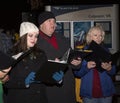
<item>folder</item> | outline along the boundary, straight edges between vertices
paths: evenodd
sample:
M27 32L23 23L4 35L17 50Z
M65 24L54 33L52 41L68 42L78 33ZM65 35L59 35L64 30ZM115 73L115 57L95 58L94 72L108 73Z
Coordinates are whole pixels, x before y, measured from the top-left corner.
M69 63L70 63L70 61L78 57L82 57L82 58L88 55L90 52L86 51L73 50L70 48L69 48L60 59L60 61L56 62L58 61L53 60L49 60L44 63L36 73L36 75L35 80L38 81L45 82L43 83L50 84L55 84L57 83L52 77L55 72L63 71L65 73L67 72Z
M82 60L86 58L87 56L91 55L92 51L93 50L75 50L77 49L73 50L71 49L68 60L68 64L69 63L74 59L81 58Z
M12 68L18 63L26 56L32 52L32 49L30 49L26 51L16 59L13 58L4 53L5 52L0 51L0 70L2 70L6 69L10 67L12 67Z
M53 60L49 60L44 63L43 64L40 68L36 73L35 79L36 81L40 81L46 84L51 84L49 85L56 84L57 84L57 80L56 82L52 77L55 72L64 71L62 72L66 73L68 65L67 63L63 61L57 62Z
M95 61L96 63L96 67L98 70L98 71L102 72L105 70L101 67L101 63L103 62L107 62L112 61L111 57L111 53L110 53L104 48L100 45L93 41L90 43L88 50L89 49L93 51L92 54L85 58L85 60L90 61Z
M116 51L116 52L112 54L111 58L112 60L112 64L116 65L120 65L120 50ZM118 62L119 62L119 63L118 64Z
M70 61L74 60L72 59L77 59L79 57L82 59L86 57L87 56L89 56L92 52L92 50L82 50L69 48L65 53L60 59L62 61L66 61L66 63L70 63Z
M6 54L4 52L0 51L0 70L3 70L9 68L12 64L12 62L13 64L15 60Z

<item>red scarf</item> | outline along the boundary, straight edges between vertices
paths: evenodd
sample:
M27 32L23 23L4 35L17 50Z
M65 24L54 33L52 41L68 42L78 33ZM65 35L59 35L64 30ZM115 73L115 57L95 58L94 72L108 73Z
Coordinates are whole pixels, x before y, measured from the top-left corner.
M49 43L56 49L58 50L59 49L57 39L54 33L53 34L51 37L48 36L41 31L40 30L40 34L42 38L43 38Z
M93 70L93 83L92 94L94 98L98 98L102 97L102 88L101 87L99 74L96 68L94 69Z

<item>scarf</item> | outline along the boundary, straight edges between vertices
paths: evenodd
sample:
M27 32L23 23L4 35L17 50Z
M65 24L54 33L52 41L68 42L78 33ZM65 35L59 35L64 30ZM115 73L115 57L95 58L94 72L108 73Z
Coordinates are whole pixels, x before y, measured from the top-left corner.
M43 38L49 43L57 50L59 49L57 39L55 35L55 33L52 33L54 34L50 37L45 34L41 31L40 30L40 34L42 38Z
M96 68L94 69L93 70L93 83L92 94L94 98L98 98L102 97L102 88L101 87L99 74Z

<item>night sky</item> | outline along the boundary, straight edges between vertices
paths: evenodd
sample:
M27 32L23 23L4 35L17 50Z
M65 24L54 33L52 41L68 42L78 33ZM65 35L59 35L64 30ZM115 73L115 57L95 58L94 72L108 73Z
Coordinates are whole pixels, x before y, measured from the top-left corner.
M28 12L30 10L30 6L29 8L28 5L26 1L27 0L2 0L4 1L1 0L0 3L0 27L7 29L10 29L14 28L15 29L19 29L19 24L21 23L22 17L22 12Z
M22 17L22 12L28 12L32 9L30 9L30 5L27 2L27 0L0 0L0 27L11 29L12 28L19 29L19 24L21 23ZM97 0L93 0L89 2L87 1L86 3L85 0L42 0L43 4L46 5L60 5L69 4L67 5L74 4L95 4L97 2L99 3L99 0L95 1ZM113 3L113 0L109 0L109 3ZM107 1L106 3L108 3L108 0ZM100 2L101 3L103 4L103 2Z

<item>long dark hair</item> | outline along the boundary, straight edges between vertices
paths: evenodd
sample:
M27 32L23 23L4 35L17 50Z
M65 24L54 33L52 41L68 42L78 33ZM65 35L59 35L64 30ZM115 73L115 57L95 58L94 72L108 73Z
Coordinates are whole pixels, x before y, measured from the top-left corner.
M26 34L21 37L19 39L14 45L10 51L12 52L12 56L13 55L17 54L21 52L26 52L28 50L27 45L27 34ZM32 49L34 51L42 51L40 48L39 49L36 43Z

